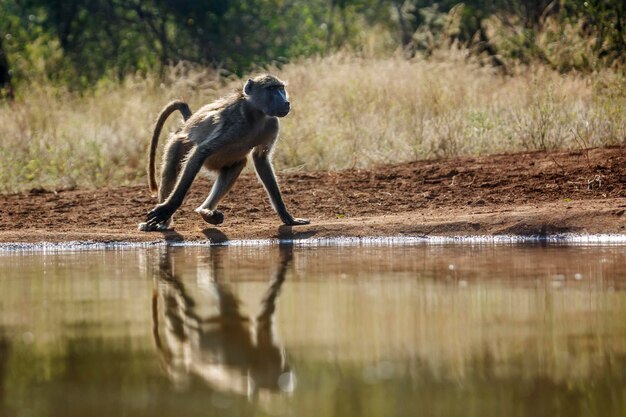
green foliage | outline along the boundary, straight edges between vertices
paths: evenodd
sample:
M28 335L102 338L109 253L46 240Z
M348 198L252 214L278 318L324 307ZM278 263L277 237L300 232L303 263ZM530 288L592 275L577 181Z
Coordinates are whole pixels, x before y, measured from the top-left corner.
M100 80L121 80L129 74L163 73L164 67L181 62L212 66L227 74L241 75L251 69L284 63L302 56L313 56L344 48L355 50L386 50L388 54L399 47L407 49L411 56L423 50L428 56L436 49L455 43L469 47L477 54L488 54L497 65L538 60L562 71L577 70L594 70L602 66L623 63L626 52L626 4L621 0L512 0L438 0L171 0L66 0L54 2L43 0L0 0L0 54L9 60L0 64L0 73L6 73L7 65L19 87L34 80L68 86L74 90L83 90Z
M577 1L573 0L569 3L572 11L572 14L565 14L564 20L575 25L577 21L582 21L582 33L594 39L593 46L593 50L596 55L606 59L611 62L625 59L626 51L626 3L622 0L599 0Z
M513 66L518 63L529 64L534 61L538 61L562 72L574 70L590 72L609 66L623 66L626 60L626 4L623 0L593 1L571 0L524 0L502 1L468 0L461 2L454 0L433 1L429 0L407 0L393 2L396 6L396 15L401 31L402 46L413 56L417 51L430 55L434 50L456 43L471 48L475 55L488 55L492 64Z
M176 1L168 0L72 0L53 3L41 0L1 0L0 15L0 35L4 36L6 49L17 80L37 80L69 85L73 89L81 89L101 79L121 80L128 74L157 71L161 73L166 66L183 61L213 66L229 73L241 74L255 65L264 65L287 61L290 57L316 54L324 51L326 32L323 25L325 18L325 3L321 0L310 2L282 0L205 1L189 0Z

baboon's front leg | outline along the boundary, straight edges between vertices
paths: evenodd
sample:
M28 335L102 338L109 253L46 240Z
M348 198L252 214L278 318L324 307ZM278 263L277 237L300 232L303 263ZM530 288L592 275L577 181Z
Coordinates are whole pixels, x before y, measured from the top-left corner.
M217 205L226 193L230 190L246 164L246 160L245 159L228 167L222 168L207 198L195 211L200 214L207 223L218 225L222 223L224 219L224 214L216 209Z
M209 155L208 150L197 147L192 150L172 193L169 196L163 203L159 204L147 214L146 223L149 227L153 227L162 222L166 222L182 204L187 192L200 169L204 161Z
M259 153L254 151L253 155L253 159L256 171L266 190L270 199L272 205L284 224L287 225L302 225L311 223L308 219L294 218L287 210L282 198L268 154L265 152Z

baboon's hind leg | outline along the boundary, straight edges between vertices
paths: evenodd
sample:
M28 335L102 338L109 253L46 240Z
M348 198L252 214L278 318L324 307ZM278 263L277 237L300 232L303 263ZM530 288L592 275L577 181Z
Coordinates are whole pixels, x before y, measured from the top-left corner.
M247 161L245 159L227 167L220 169L218 176L207 198L195 211L200 214L207 223L218 225L222 223L224 219L224 214L216 209L218 203L231 188L245 166Z
M183 160L191 148L191 145L179 139L175 139L168 142L164 151L163 162L161 170L161 176L158 194L158 202L162 203L168 198L175 186L181 170ZM153 226L151 226L144 222L140 223L138 228L142 231L161 231L170 229L173 220L173 216L168 219Z

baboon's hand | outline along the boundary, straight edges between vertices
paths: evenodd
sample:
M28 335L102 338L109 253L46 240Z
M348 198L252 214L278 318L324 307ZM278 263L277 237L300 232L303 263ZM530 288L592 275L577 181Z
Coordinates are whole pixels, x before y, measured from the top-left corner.
M299 218L290 218L284 220L284 224L289 226L302 225L310 224L310 220L309 219Z
M147 214L146 219L146 224L150 227L156 226L158 224L168 220L172 216L176 209L168 204L164 203L158 205Z

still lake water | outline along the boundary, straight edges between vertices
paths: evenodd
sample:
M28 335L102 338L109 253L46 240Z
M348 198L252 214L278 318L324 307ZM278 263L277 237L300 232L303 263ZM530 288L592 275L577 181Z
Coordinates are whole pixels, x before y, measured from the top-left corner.
M395 416L626 416L626 246L488 245L420 245L393 247L182 247L43 253L0 252L0 416Z

